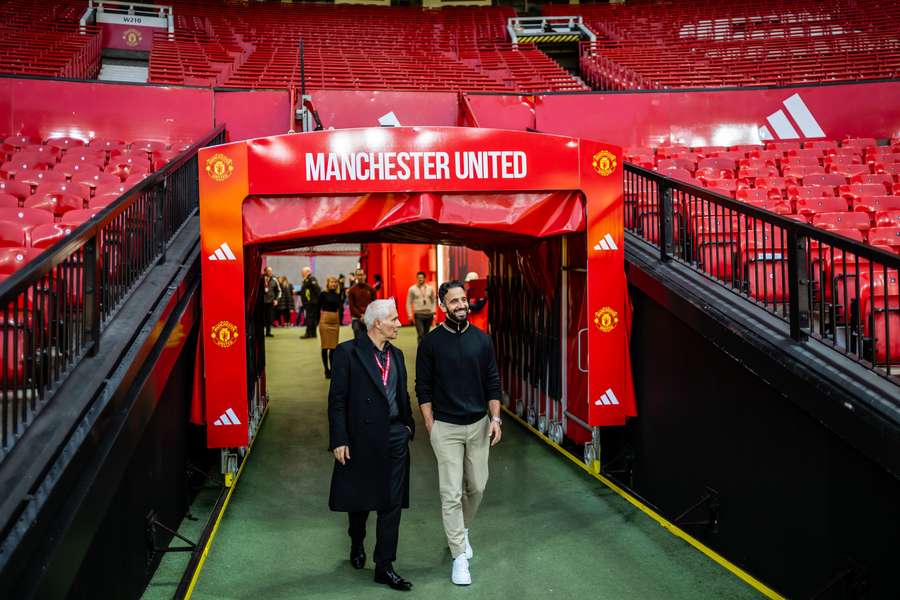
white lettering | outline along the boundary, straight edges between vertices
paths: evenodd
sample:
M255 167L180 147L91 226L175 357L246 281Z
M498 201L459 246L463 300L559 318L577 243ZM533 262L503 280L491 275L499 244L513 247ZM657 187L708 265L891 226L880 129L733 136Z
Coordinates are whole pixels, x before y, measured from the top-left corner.
M307 181L319 181L325 179L324 158L324 153L318 153L314 154L308 153L306 155L306 177Z
M308 181L367 181L422 180L479 180L524 179L528 174L527 156L524 151L502 150L483 151L456 151L451 153L435 151L328 153L307 153L305 159L306 176Z

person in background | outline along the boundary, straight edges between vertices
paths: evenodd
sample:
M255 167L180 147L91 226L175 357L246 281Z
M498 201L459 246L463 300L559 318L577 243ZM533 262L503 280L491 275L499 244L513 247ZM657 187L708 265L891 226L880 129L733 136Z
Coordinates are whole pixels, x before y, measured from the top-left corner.
M363 316L366 332L350 341L340 344L334 352L333 373L328 397L329 447L335 458L329 498L329 509L349 513L350 563L356 569L364 568L366 561L364 542L369 511L377 510L374 581L400 591L409 591L413 584L394 572L393 563L396 559L402 510L409 507L410 442L416 429L407 388L407 374L403 353L389 342L397 338L400 325L395 302L391 299L369 302Z
M319 308L319 325L321 356L326 379L330 379L332 374L332 367L334 351L339 341L340 327L339 312L343 308L338 290L339 286L337 278L328 276L326 283L326 289L320 293L317 304Z
M372 287L375 293L376 298L378 297L383 287L383 283L381 275L376 273L373 276L374 283L373 281Z
M375 292L373 288L367 284L364 270L358 269L356 272L356 284L347 291L348 301L351 317L351 324L355 337L366 334L365 326L362 322L362 318L368 305L375 300Z
M339 325L344 325L344 308L346 301L346 294L347 290L346 286L345 277L343 273L339 274L337 279L338 283L338 293L340 298L339 321Z
M455 585L467 585L472 582L468 564L474 553L469 540L469 531L480 505L488 479L489 448L501 440L500 395L500 380L491 338L484 332L468 322L469 305L463 282L453 280L441 285L438 293L440 305L447 319L425 336L417 351L415 390L437 463L444 529L453 560L451 580Z
M281 276L278 278L281 292L278 308L278 318L280 326L289 326L291 322L291 313L294 308L293 287L288 280L286 276Z
M306 322L306 330L305 334L301 336L301 339L317 337L316 328L318 324L319 309L318 304L318 299L321 292L321 289L315 277L313 276L311 268L307 266L302 268L301 272L303 279L300 294L301 300L304 309Z
M406 309L410 320L415 326L417 334L417 342L421 343L423 336L430 331L435 316L436 294L433 288L426 284L426 274L421 271L416 274L416 283L410 286L407 296Z
M266 337L274 337L271 331L274 318L274 314L280 300L281 288L274 275L271 267L266 267L261 281L262 287L263 315Z
M476 272L469 272L466 276L464 280L467 298L469 302L469 310L468 321L473 325L484 331L488 331L488 320L486 280L480 279Z

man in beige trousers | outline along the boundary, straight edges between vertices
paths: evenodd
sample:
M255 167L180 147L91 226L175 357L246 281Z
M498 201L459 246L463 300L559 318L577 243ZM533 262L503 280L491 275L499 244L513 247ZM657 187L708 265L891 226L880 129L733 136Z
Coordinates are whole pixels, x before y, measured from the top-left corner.
M451 281L441 285L438 293L439 301L448 318L424 337L417 352L416 371L416 392L438 465L443 524L453 561L451 580L455 585L471 584L469 561L473 555L468 532L478 510L488 478L489 448L501 440L500 397L500 380L491 339L482 330L467 323L468 303L463 282Z

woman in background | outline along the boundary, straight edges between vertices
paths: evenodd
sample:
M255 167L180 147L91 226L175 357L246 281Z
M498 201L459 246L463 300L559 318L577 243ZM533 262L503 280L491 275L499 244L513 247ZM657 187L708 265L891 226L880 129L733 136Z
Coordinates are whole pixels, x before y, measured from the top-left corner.
M289 326L291 323L291 313L294 309L293 286L288 280L286 276L282 276L278 278L281 289L281 296L279 300L277 318L279 322L279 326Z
M331 362L334 351L339 341L340 321L339 313L342 309L342 305L337 278L328 276L325 290L320 293L318 303L320 314L319 327L321 354L326 380L331 378Z

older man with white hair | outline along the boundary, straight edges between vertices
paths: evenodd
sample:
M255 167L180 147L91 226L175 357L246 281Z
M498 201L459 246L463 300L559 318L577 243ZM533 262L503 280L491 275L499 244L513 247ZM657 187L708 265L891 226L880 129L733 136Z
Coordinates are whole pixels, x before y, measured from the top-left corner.
M398 575L393 568L397 550L401 509L409 506L409 444L415 429L407 387L407 375L403 353L389 343L396 338L401 325L394 299L371 301L362 316L368 332L337 346L332 361L332 375L328 405L330 432L329 448L335 456L329 503L331 510L349 513L350 561L354 568L363 569L366 559L364 541L369 511L377 511L376 545L374 551L375 570L374 581L407 592L413 585Z

